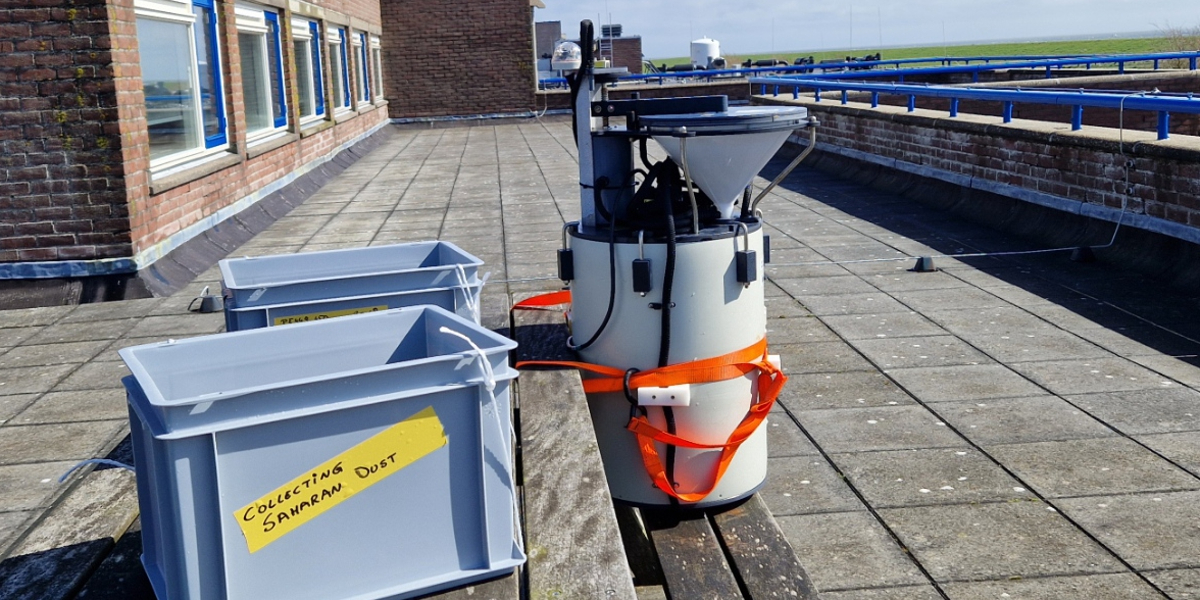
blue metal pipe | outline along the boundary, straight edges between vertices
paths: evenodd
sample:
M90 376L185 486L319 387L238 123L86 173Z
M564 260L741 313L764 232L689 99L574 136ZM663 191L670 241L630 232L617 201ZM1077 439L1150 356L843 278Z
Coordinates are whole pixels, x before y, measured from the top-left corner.
M1164 110L1158 112L1157 130L1158 140L1165 140L1169 138L1169 127L1170 113Z
M1077 105L1072 107L1072 121L1071 123L1073 131L1078 131L1082 129L1082 124L1083 106Z

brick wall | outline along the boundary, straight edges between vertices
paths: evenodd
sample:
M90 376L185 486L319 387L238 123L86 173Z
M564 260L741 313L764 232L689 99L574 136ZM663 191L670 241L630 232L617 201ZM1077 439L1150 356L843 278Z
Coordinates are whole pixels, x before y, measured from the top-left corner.
M230 152L219 158L224 167L192 175L151 178L148 138L133 0L30 0L18 8L0 8L0 262L12 262L130 258L290 173L387 120L384 106L370 106L314 132L292 133L287 141L266 152L246 144L239 55L232 0L217 0ZM377 33L381 32L378 0L320 0L314 4L329 10L328 20ZM297 92L293 89L291 43L282 44L292 124L297 122ZM286 8L286 0L259 0L265 4ZM323 72L329 73L327 52ZM289 28L286 14L280 23Z
M801 100L820 121L818 142L880 158L881 162L895 160L927 170L953 175L977 188L989 183L1119 210L1125 200L1125 162L1130 159L1128 209L1132 214L1148 216L1191 227L1200 226L1200 152L1193 143L1155 142L1152 135L1131 135L1125 139L1124 156L1113 132L1067 133L1026 121L1003 125L989 118L965 116L951 121L941 112L919 110L911 114L892 107L874 110L857 105L815 104L809 100ZM790 99L756 97L754 103L791 103Z
M552 21L548 22L537 22L535 25L535 45L536 53L538 58L548 57L552 55L554 49L558 42L562 37L562 31L561 22L557 21Z
M642 47L641 38L637 36L632 36L612 39L613 53L613 65L616 67L626 67L630 73L637 74L642 74Z
M532 9L528 0L381 0L384 34L382 39L385 86L391 118L454 116L524 112L533 110L536 79L534 58Z
M237 201L288 175L308 163L324 156L340 145L355 138L386 120L386 108L369 106L352 118L339 117L340 123L303 136L292 133L289 142L265 152L247 143L238 40L232 0L218 0L226 103L229 108L227 130L233 152L228 158L238 158L236 164L177 185L162 186L158 180L128 186L129 223L135 253L160 243L190 226L207 218ZM131 120L122 123L122 127L137 142L129 144L126 159L136 173L146 173L149 166L149 148L145 130L140 77L136 77L136 89L131 92ZM350 0L339 2L328 0L318 4L341 13L332 24L350 17L378 27L378 6L374 1ZM294 63L291 44L284 43L283 50L291 124L298 123L298 96L292 84ZM322 52L324 74L330 73L328 52ZM331 98L330 82L327 74L325 99ZM116 4L127 3L132 7L132 0L109 0ZM280 18L284 28L291 27L288 19ZM130 42L136 45L136 36Z
M130 244L124 194L123 141L115 125L118 111L118 92L113 81L113 40L123 32L111 29L104 0L27 0L15 8L0 8L0 262L104 258L129 256Z
M1113 74L1098 76L1086 76L1084 70L1069 71L1061 70L1056 72L1060 77L1046 79L1043 71L1019 71L987 74L993 81L969 84L975 87L1012 87L1017 80L1022 88L1075 90L1080 89L1100 89L1114 91L1135 91L1154 90L1183 93L1200 92L1200 72L1184 71L1163 71L1133 74ZM1157 131L1157 113L1142 111L1125 111L1123 115L1118 109L1086 108L1083 113L1083 125L1116 128L1122 125L1128 130ZM1013 118L1062 123L1071 123L1072 109L1067 106L1016 104L1013 110ZM1200 134L1200 115L1172 114L1170 122L1170 133L1195 136ZM963 100L958 107L961 113L997 116L1002 115L1003 103ZM916 104L918 108L948 112L951 100L947 99L917 97ZM881 95L878 103L895 106L907 106L907 96ZM852 93L847 96L850 101L869 102L869 93ZM825 92L821 98L840 103L840 92Z

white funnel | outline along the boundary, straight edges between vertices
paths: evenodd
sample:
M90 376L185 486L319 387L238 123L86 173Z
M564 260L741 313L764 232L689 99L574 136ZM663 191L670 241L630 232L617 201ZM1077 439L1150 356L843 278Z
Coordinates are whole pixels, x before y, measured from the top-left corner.
M791 129L775 131L707 136L687 138L687 163L691 178L715 204L723 218L732 218L734 210L734 205L757 174L775 154L791 134ZM659 143L676 163L683 165L680 138L656 135L653 139Z
M808 113L805 107L732 107L723 112L672 115L646 115L642 119L655 139L682 168L684 160L679 134L687 130L686 150L688 170L692 179L715 204L723 218L732 218L735 203L756 175L774 155L794 130L806 126Z

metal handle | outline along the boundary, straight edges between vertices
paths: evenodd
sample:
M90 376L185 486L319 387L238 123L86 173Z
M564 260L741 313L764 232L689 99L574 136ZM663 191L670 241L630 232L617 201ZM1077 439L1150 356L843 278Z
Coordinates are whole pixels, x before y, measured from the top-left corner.
M678 131L680 135L680 147L682 167L684 173L688 196L691 204L692 212L692 217L693 233L699 235L698 209L696 200L693 189L693 184L688 163L686 146L688 136L686 127L680 127Z
M570 247L568 241L568 231L573 227L577 227L580 223L577 221L573 221L565 223L562 229L562 247L565 249Z
M638 230L638 241L639 259L644 259L644 230Z
M742 230L743 234L743 246L745 251L749 251L750 249L748 236L749 232L747 224L740 222L735 223L735 227ZM735 239L735 251L737 250L736 243L736 236Z

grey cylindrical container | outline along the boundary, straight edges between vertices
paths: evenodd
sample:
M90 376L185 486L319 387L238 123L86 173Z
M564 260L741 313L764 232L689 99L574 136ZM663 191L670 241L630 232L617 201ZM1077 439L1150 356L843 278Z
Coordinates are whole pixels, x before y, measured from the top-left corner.
M734 254L746 244L756 253L757 273L763 273L762 228L755 224L747 237L732 227L701 241L682 240L678 245L672 297L670 364L676 364L720 356L748 347L764 338L766 320L762 277L747 285L737 282ZM611 320L593 345L579 352L586 362L620 368L652 369L658 366L661 312L651 305L661 302L667 252L666 243L644 244L616 243L616 290ZM636 436L627 429L631 406L623 394L589 394L588 401L612 496L636 505L668 505L671 498L655 486L644 468ZM719 382L691 385L690 406L673 408L678 435L700 443L724 444L758 397L756 372L740 378ZM573 250L576 272L594 274L571 282L572 306L570 316L574 342L588 340L602 322L608 305L609 291L609 273L609 244L605 233L584 237L573 231L570 245ZM750 496L765 482L767 463L767 438L765 422L741 446L720 482L697 506L724 504ZM673 477L681 494L705 489L714 476L721 450L677 449ZM639 255L650 259L654 288L644 296L632 290L631 264ZM663 408L647 407L648 418L655 427L667 430ZM658 444L660 456L666 456L666 445Z

